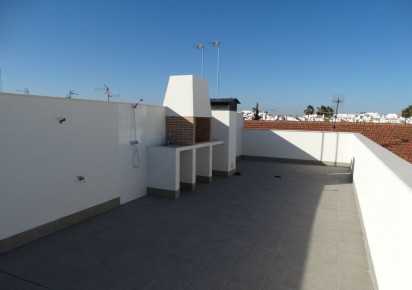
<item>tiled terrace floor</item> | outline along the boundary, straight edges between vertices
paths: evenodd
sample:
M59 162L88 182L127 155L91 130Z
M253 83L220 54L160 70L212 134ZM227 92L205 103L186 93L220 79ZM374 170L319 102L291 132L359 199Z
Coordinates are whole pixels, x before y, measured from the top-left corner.
M213 183L201 185L193 192L184 192L180 200L173 200L145 197L122 206L109 212L4 254L0 255L0 289L229 289L328 289L372 289L363 238L352 184L348 183L347 169L321 166L286 164L243 160L237 164L241 175L228 178L215 178Z

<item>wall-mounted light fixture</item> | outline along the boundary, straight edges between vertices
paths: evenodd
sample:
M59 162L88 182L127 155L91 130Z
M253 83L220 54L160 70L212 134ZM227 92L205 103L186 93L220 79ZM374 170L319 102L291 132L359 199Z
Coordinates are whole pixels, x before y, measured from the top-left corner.
M143 99L140 99L136 104L132 105L132 108L135 109L136 109L136 108L139 104L139 103L143 101Z

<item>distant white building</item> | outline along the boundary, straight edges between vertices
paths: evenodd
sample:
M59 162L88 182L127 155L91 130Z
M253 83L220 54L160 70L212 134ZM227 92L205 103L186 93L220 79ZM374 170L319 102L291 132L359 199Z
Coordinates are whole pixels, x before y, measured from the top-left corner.
M407 124L412 124L412 118L407 118L401 117L397 114L393 113L382 115L376 112L369 112L367 113L354 114L352 113L346 113L334 115L331 120L338 122L346 122L369 123L384 123ZM283 121L281 120L294 121L309 121L313 122L320 121L325 121L325 116L316 114L299 116L289 115L274 115L264 112L258 113L262 120L276 120ZM253 120L253 112L249 110L242 110L244 120Z

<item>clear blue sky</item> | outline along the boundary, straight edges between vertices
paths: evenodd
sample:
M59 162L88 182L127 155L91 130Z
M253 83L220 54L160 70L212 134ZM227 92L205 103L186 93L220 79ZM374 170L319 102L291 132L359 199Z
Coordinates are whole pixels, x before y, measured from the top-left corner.
M79 93L78 98L106 100L104 94L94 90L106 83L114 94L121 94L113 101L134 102L143 97L145 104L162 105L169 75L190 74L201 75L201 53L192 46L199 42L205 43L205 77L208 81L210 97L216 97L216 69L217 49L207 43L216 39L221 40L220 97L236 97L241 101L240 109L250 109L258 102L261 110L274 110L278 113L301 114L308 104L333 106L332 100L339 95L345 100L342 112L362 112L397 113L412 103L412 0L326 0L322 1L302 0L235 1L171 0L119 1L80 0L0 0L0 68L2 72L3 91L14 93L27 87L32 95L65 96L70 89Z

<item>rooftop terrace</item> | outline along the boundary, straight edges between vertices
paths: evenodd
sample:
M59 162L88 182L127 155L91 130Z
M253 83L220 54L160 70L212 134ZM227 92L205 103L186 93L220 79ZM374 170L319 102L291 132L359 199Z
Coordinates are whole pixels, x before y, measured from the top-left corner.
M179 83L177 97L184 93L196 102L187 101L176 111L169 107L0 93L0 254L0 288L105 289L157 289L356 289L409 289L412 284L412 231L412 164L393 153L410 143L410 126L383 126L365 127L360 131L337 126L335 131L319 127L307 128L308 121L291 126L287 123L259 122L259 128L243 123L242 115L228 107L191 106L196 103L206 104L207 92L204 80L189 76L177 77ZM187 137L184 130L168 132L167 118L176 113L180 121L189 128L195 144L179 145L173 137ZM179 200L157 199L150 194L178 197L186 189ZM204 141L206 134L211 142ZM241 175L233 176L239 170Z
M199 185L196 191L184 192L179 200L163 199L146 196L130 202L108 212L0 255L0 285L6 289L253 289L373 289L370 276L357 202L348 168L242 160L237 165L240 175L229 178L214 178L214 183Z

